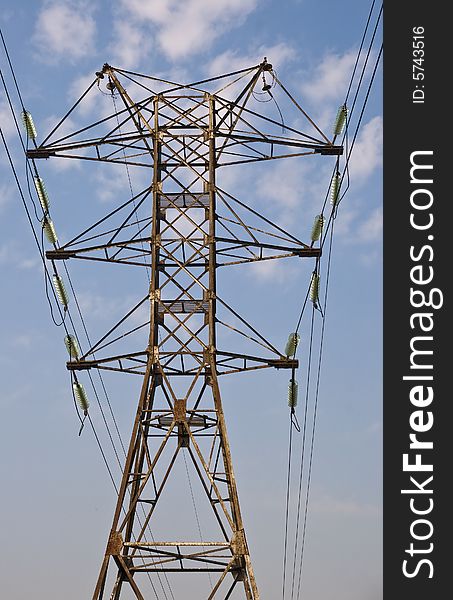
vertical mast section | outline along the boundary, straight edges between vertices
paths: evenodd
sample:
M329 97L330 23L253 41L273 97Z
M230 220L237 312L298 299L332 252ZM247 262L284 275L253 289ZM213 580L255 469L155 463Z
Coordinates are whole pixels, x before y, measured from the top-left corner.
M210 323L210 368L214 400L218 421L219 432L222 442L222 450L226 476L232 505L232 514L235 527L233 534L233 549L238 567L245 572L243 578L246 597L252 599L259 600L259 595L252 567L244 531L232 461L217 376L216 357L216 257L215 229L216 217L216 137L215 132L216 122L215 100L213 96L209 96L209 185L210 210L209 221L209 239Z
M146 442L149 426L143 423L143 414L152 409L156 385L161 379L158 367L158 309L159 287L159 248L160 226L159 192L161 188L161 149L158 116L158 96L154 100L154 129L150 129L149 124L138 110L138 117L131 115L136 126L140 129L144 126L153 133L153 186L151 258L152 264L149 289L150 309L150 329L147 353L147 364L142 386L137 410L119 492L111 530L103 562L93 596L93 600L103 599L110 557L114 559L118 568L118 573L111 596L116 600L120 597L122 585L125 580L129 582L137 598L143 598L124 559L129 554L129 548L123 544L131 541L139 494L140 478L131 477L131 472L141 472L147 451ZM109 71L109 77L115 87L126 100L130 109L134 104L112 71ZM124 538L119 529L119 523L127 498L129 485L129 509L126 515L127 522Z
M124 582L128 584L138 600L148 597L138 573L195 572L221 573L208 592L200 597L209 600L229 597L236 585L242 582L247 600L259 600L243 526L217 376L216 352L216 109L214 96L205 94L197 101L208 117L191 117L187 124L198 127L198 141L188 136L189 155L197 162L200 144L206 148L206 167L197 170L186 156L186 137L173 134L159 122L159 105L166 109L175 108L183 114L176 101L158 95L153 98L152 127L127 94L113 72L107 74L120 94L138 130L147 129L152 135L153 181L152 229L151 233L150 326L146 369L108 544L92 600L102 600L106 588L109 562L114 559L117 571L110 596L112 600L120 599ZM223 541L171 541L149 542L145 536L147 527L152 526L154 510L182 448L187 449L218 524ZM171 359L161 359L160 326L164 326L165 340L180 343L173 353L183 363L181 385L170 384ZM170 437L178 442L173 457L159 474L156 467L168 449ZM178 170L189 169L196 178L189 184L181 184L174 174ZM204 206L204 219L198 224L189 215L194 207ZM163 433L161 444L152 446L150 439L157 423ZM216 426L210 448L204 446L203 431ZM196 312L204 312L204 325L200 327L189 322ZM178 219L188 219L195 227L191 234L184 232ZM196 372L193 367L184 367L184 358L200 365ZM164 316L177 323L169 334ZM203 376L205 382L193 400L194 390ZM169 289L180 293L176 299L169 299ZM173 193L174 180L182 187L179 193ZM148 506L141 519L136 509ZM225 589L225 581L228 573L233 579ZM179 141L184 149L183 153L173 144ZM163 231L176 239L162 239ZM192 547L185 555L180 548ZM177 216L168 216L169 207ZM163 147L167 163L162 163ZM148 482L153 484L151 497Z

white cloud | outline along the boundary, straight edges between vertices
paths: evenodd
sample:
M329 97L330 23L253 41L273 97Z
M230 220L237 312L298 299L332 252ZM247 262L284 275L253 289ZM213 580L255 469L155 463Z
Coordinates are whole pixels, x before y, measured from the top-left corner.
M23 250L15 240L8 240L0 245L0 265L7 265L12 268L26 269L35 269L42 266L42 263L38 256L34 257L24 257Z
M131 167L127 168L125 164L111 164L97 165L101 168L96 169L92 176L92 180L95 185L96 198L100 203L107 204L113 202L123 202L145 189L149 188L150 182L148 169L144 168L135 168ZM120 155L117 157L122 160L124 156ZM139 218L143 217L139 212Z
M17 133L12 115L9 106L5 100L0 100L0 124L4 136L7 140L11 138L15 133ZM16 118L18 118L19 112L15 110Z
M62 57L66 61L74 62L90 54L93 50L96 31L96 24L92 14L93 10L92 5L83 0L67 0L59 1L54 0L45 2L43 8L38 16L33 39L37 52L37 59L50 64L56 64Z
M382 207L378 207L360 224L357 233L357 238L359 242L372 242L380 240L382 235L383 215Z
M16 191L14 187L5 183L0 183L0 213L4 208L12 199Z
M128 69L136 69L143 59L148 56L152 46L152 36L134 23L125 19L120 17L114 21L114 41L111 46L110 50L112 58L112 64L121 68Z
M47 162L50 168L57 172L61 172L70 169L80 169L81 167L79 160L60 157L51 157L53 158ZM78 127L72 119L68 116L51 137L49 143L69 135L76 131ZM47 135L62 118L55 115L52 115L44 119L42 129ZM80 149L76 152L80 155L86 154L86 150Z
M294 48L286 43L282 42L271 46L263 45L250 47L247 51L239 52L236 50L228 50L216 56L207 66L207 76L213 77L257 66L266 58L276 71L283 67L289 62L296 58L296 52ZM212 91L227 99L233 99L251 78L252 73L247 73L235 83L233 83L238 76L222 79L212 84ZM269 116L275 116L271 112L276 110L273 104L270 110L268 103L262 103L257 106L251 106L261 114L271 113ZM261 78L254 90L260 94L262 84ZM267 83L272 83L272 77L267 74L266 79ZM247 120L251 122L256 120L248 114ZM224 89L224 86L229 86Z
M341 515L345 517L349 516L354 517L377 517L382 513L381 508L376 505L361 503L353 499L349 499L335 498L327 494L323 494L310 500L310 506L312 511L317 513L326 514Z
M83 75L73 80L69 88L68 97L71 103L75 103L88 88L95 78L95 72L90 72L89 74ZM95 85L84 98L75 110L79 114L82 116L86 116L90 113L97 107L102 96L96 85Z
M0 264L6 264L9 262L13 255L11 244L10 242L7 242L0 245Z
M36 331L33 335L29 334L18 334L13 337L12 342L13 346L22 349L27 350L33 347L34 344L36 344Z
M18 263L18 268L26 270L33 270L39 267L42 267L42 261L38 258L23 258L25 259L21 259Z
M379 255L373 250L370 254L370 248L374 248L373 244L382 242L383 217L383 211L381 205L371 210L368 207L364 206L359 210L357 200L353 207L341 203L335 223L335 236L341 239L343 243L350 244L359 244L363 246L367 245L367 253L362 255L361 259L364 264L373 264L379 259ZM364 198L360 197L360 205L364 204ZM346 202L349 197L345 197Z
M96 196L101 203L109 203L115 200L117 201L119 197L124 198L127 194L130 198L130 193L127 176L127 171L125 165L120 165L112 164L107 166L102 170L98 170L95 175L94 178L96 182Z
M107 320L122 314L131 309L137 302L137 298L131 296L118 298L99 294L91 291L82 291L77 293L78 300L83 314L88 315L93 319L102 320Z
M282 42L271 46L262 45L251 49L245 53L239 54L237 50L228 50L215 57L209 64L208 69L209 76L215 76L224 73L231 72L260 64L265 56L271 64L277 70L283 66L285 62L292 60L296 57L296 52L294 48L286 43Z
M326 55L316 69L312 77L302 84L301 88L304 95L314 102L324 101L344 98L357 56L357 50L351 50L343 54L337 54L331 53ZM363 56L361 61L363 64Z
M275 220L280 226L288 228L290 232L301 237L305 242L309 235L314 217L321 210L329 184L332 165L324 161L320 161L318 157L304 157L296 159L283 159L267 166L265 173L258 180L257 189L262 198L269 200L272 207L277 211Z
M257 0L192 0L181 2L177 0L154 0L146 3L139 0L122 0L123 11L139 23L147 22L155 26L157 30L156 40L163 53L170 59L175 61L208 49L215 39L230 29L241 25L250 12L256 8Z
M358 178L362 180L370 176L374 170L382 165L383 120L381 116L376 116L363 126L353 149L349 165L350 167L351 178Z
M335 225L335 235L342 238L343 241L349 244L368 244L381 241L382 236L383 218L382 206L377 207L370 211L367 206L359 210L356 202L354 207L347 206L342 204L340 205ZM365 199L362 197L359 202L363 205ZM347 196L344 200L347 201Z
M259 280L263 282L269 282L270 280L274 283L279 283L281 284L289 281L295 277L298 271L294 267L290 265L290 261L283 259L276 259L274 260L267 260L250 263L250 268L253 275Z
M335 223L335 235L350 240L351 238L351 231L355 225L358 213L357 210L346 205L347 200L341 202L341 204L338 211Z

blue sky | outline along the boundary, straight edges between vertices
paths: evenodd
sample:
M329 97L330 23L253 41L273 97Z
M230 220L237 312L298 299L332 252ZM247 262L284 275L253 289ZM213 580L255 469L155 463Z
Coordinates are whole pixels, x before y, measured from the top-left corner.
M0 10L0 21L25 103L36 121L39 141L68 109L104 63L176 81L188 82L257 64L266 56L287 88L316 122L328 132L346 93L370 6L361 1L267 0L168 0L103 2L74 0L3 2ZM3 281L0 362L2 384L0 425L3 540L0 572L3 594L11 600L56 598L64 587L66 600L90 597L102 558L114 508L115 493L90 429L78 437L78 422L73 406L62 331L51 323L41 263L5 154L0 152L0 267ZM377 600L381 597L382 447L382 186L382 74L379 70L367 105L350 164L350 188L339 208L335 226L301 590L305 600ZM221 382L240 499L256 576L264 600L281 597L281 586L288 431L287 371L268 372L228 377ZM333 163L300 158L229 169L221 184L303 239L308 238L313 218L328 188ZM219 274L219 285L241 314L253 316L254 323L272 342L282 348L297 321L311 269L293 259L240 267ZM124 171L62 161L48 161L38 164L51 198L52 215L61 240L125 197L129 185ZM105 331L147 288L143 274L121 272L120 278L95 267L69 265L89 332ZM123 438L127 441L139 387L126 376L105 381ZM25 187L25 163L3 93L0 97L0 121L22 183ZM88 124L104 115L106 98L92 96L72 120L74 125ZM92 415L116 478L118 473L97 406L92 401ZM292 498L296 499L300 437L295 437ZM308 322L302 321L301 356L307 356ZM15 89L2 51L0 61L11 94ZM291 504L290 539L294 532L295 505ZM382 37L380 31L370 60L372 66ZM305 372L302 365L298 377L302 396ZM16 112L20 111L17 96L12 95Z

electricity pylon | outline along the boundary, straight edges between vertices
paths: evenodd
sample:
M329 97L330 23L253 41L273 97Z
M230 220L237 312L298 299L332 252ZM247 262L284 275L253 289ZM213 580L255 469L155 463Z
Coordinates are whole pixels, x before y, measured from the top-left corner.
M132 373L143 379L108 542L92 600L130 598L158 597L152 578L174 576L183 573L185 590L190 590L189 578L205 574L193 598L259 598L242 518L218 380L222 375L266 368L296 369L298 362L283 354L217 294L217 270L223 266L277 259L291 256L319 258L321 250L296 238L260 214L256 209L221 189L216 180L219 167L305 155L340 155L343 149L328 139L290 95L265 59L259 66L189 85L175 84L104 65L91 86L40 146L28 151L29 158L67 157L147 168L152 175L148 186L71 240L45 253L54 264L74 258L146 267L150 283L142 300L84 354L72 358L66 365L76 379L87 368ZM166 487L177 474L176 464L182 452L205 499L205 507L198 521L198 538L172 537L172 517L164 499ZM88 93L104 86L122 105L117 113L57 140L59 128ZM276 85L309 129L310 135L248 108L253 99L275 99L272 91ZM149 302L148 343L134 350L124 348L128 333L118 333L132 315ZM259 346L260 352L229 351L218 346L218 329L226 326L247 343ZM222 81L222 90L206 91L199 86ZM223 322L223 313L233 315L234 326ZM131 98L135 93L146 96L138 101ZM176 512L188 507L182 501Z

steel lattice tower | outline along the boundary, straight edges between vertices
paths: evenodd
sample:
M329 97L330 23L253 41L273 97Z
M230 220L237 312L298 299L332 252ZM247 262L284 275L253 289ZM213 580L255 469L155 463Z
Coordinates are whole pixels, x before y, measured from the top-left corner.
M147 167L153 175L148 187L65 244L46 252L53 264L73 258L142 266L149 269L149 288L142 300L93 346L66 365L76 379L85 369L101 369L132 373L143 379L108 542L92 600L154 597L149 586L156 574L172 577L181 572L188 578L203 575L204 588L199 588L197 598L259 598L243 524L219 386L221 375L271 367L294 370L298 362L283 355L217 294L217 270L223 266L292 256L320 258L321 249L302 242L217 186L216 173L220 166L313 154L340 155L343 149L325 136L279 82L267 60L255 67L215 79L235 86L234 100L226 99L218 92L205 92L199 84L179 85L131 73L105 65L86 93L102 83L122 102L118 123L110 117L57 140L60 123L41 145L28 152L29 158L69 157ZM175 464L182 451L208 503L200 519L204 525L209 511L211 520L206 538L156 537L150 533L165 512L159 512L164 491L175 473ZM281 123L246 108L256 89L271 93L267 78L277 84L311 129L311 135L286 126L286 136L281 134ZM118 329L135 310L149 302L149 333L147 346L131 351L111 351L119 341ZM258 344L263 352L251 354L218 348L219 309L233 314L238 327L231 327L247 340ZM127 87L146 96L134 102ZM253 217L254 226L248 224L247 215ZM130 233L135 222L139 232ZM137 219L139 209L146 217ZM264 228L255 227L260 218ZM149 86L160 86L158 93ZM116 226L108 225L116 217Z

